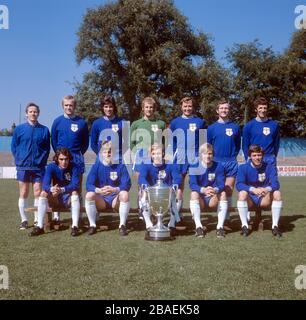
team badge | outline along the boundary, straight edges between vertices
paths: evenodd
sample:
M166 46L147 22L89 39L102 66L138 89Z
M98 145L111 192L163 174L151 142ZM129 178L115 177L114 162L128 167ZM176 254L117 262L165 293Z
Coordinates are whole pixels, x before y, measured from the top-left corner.
M118 175L117 172L110 172L110 178L113 182L114 181L118 179Z
M117 132L119 131L119 127L118 124L112 124L112 131Z
M159 171L158 175L158 179L165 179L166 175L166 174L165 170L160 170L162 171Z
M78 124L71 124L71 131L76 132L77 132L79 128L78 129Z
M153 124L151 125L151 129L153 132L157 132L159 129L157 124Z
M69 181L71 181L71 176L69 172L66 172L68 173L64 173L66 174L64 175L66 180Z
M209 173L208 175L208 179L210 182L215 180L215 173Z
M189 130L193 132L197 130L197 126L196 123L190 123L189 126Z
M226 135L230 137L233 135L233 130L231 128L227 128L226 131Z
M267 134L268 136L271 132L269 127L264 127L263 130L263 134L267 136Z
M258 179L260 182L264 182L266 178L266 177L265 173L260 173L262 174L258 174Z

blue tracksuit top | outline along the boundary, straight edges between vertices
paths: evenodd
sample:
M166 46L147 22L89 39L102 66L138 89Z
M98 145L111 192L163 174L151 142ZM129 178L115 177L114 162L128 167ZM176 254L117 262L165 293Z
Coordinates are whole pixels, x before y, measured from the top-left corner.
M49 193L51 187L57 184L61 188L65 188L64 193L71 193L74 191L79 191L80 183L78 167L70 163L67 169L63 169L58 166L55 162L48 164L43 180L42 189Z
M131 181L127 170L125 165L121 164L117 164L105 165L97 159L95 163L92 167L88 175L86 183L86 188L87 192L95 192L95 188L101 188L105 186L119 187L120 191L129 191L131 187Z
M89 135L88 128L87 124L84 119L78 116L71 118L67 118L63 115L54 120L51 130L51 142L53 150L56 151L57 149L65 147L72 153L80 154L85 154L88 148L89 144Z
M207 135L208 143L213 144L214 152L214 159L217 161L232 161L236 160L238 154L239 154L241 143L241 133L239 125L238 125L231 121L224 123L218 121L208 127Z
M279 150L280 138L280 129L278 124L276 121L269 119L265 121L257 121L255 118L246 124L243 131L242 147L245 159L249 158L248 157L248 149L251 144L255 144L259 145L263 148L265 156L269 156L274 155L276 158Z
M179 169L178 165L174 164L165 164L165 163L159 166L155 166L152 164L142 164L140 168L140 173L138 181L139 186L144 185L151 186L155 185L159 177L161 178L163 182L169 186L174 186L172 185L177 184L179 187L182 183L182 177L180 173L179 174Z
M236 183L236 189L239 191L245 191L249 192L251 187L257 188L261 187L263 188L270 187L272 191L279 190L280 186L276 166L263 162L261 168L256 168L252 165L250 160L248 162L239 166L238 171Z
M185 118L180 116L171 121L170 128L173 135L176 129L182 130L184 135L182 140L179 140L175 135L173 141L173 153L175 153L177 149L185 150L186 155L190 152L195 153L196 157L198 155L199 147L199 130L205 128L205 120L195 116L189 118Z
M122 156L122 131L123 123L124 119L120 117L116 117L110 120L101 117L93 122L91 133L91 149L98 155L100 146L102 140L111 140L114 144L119 146L119 153L120 159ZM101 132L106 129L110 129L106 133L102 136ZM117 139L119 138L119 141L115 140Z
M32 125L27 122L20 125L15 128L11 144L11 150L15 160L15 164L18 170L38 170L42 169L46 166L50 150L50 134L48 128L38 123L36 125Z
M189 185L191 190L200 193L202 187L206 187L210 186L214 188L215 188L216 192L219 193L223 191L225 187L225 175L224 168L220 163L213 161L212 167L208 168L204 167L201 162L198 167L201 167L201 171L205 173L194 175L190 175L189 178Z

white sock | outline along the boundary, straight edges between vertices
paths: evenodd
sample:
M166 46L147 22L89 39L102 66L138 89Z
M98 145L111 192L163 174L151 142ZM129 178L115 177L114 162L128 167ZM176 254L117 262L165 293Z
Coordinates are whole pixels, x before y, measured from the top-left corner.
M171 214L170 215L170 219L168 223L168 227L171 228L175 228L176 219L175 215Z
M80 205L79 196L77 195L72 195L71 198L71 204L72 222L72 227L78 227L79 218L80 214Z
M230 220L230 209L232 206L232 197L228 197L227 199L228 203L228 207L226 216L226 220Z
M38 221L38 212L36 209L34 212L34 223ZM36 207L37 209L38 205L39 198L35 198L34 201L34 207Z
M193 216L196 227L196 229L200 227L200 228L204 228L203 227L201 223L201 212L199 200L190 200L190 209Z
M126 223L130 208L130 203L129 201L127 202L120 202L119 209L119 214L120 218L119 229L122 225L126 226Z
M47 198L41 197L39 197L38 202L38 213L37 222L37 226L42 229L43 228L44 220L45 215L47 210L48 205L48 201Z
M248 209L247 201L237 201L237 207L239 214L242 225L242 227L244 226L248 227L248 223L247 219Z
M251 214L249 210L247 213L247 221L250 221L251 219Z
M177 210L179 213L182 208L183 204L183 200L177 200L176 202L177 208Z
M53 212L53 220L60 221L60 212Z
M170 222L173 214L174 218L174 223L176 222L180 222L181 220L179 213L176 197L174 192L173 191L171 197L170 218ZM171 226L172 228L172 225Z
M223 228L224 226L224 222L226 218L228 209L228 201L219 201L218 208L218 222L217 229Z
M276 200L272 201L271 212L272 210L272 230L275 226L278 227L278 223L280 218L282 207L282 201L274 201Z
M145 221L146 227L146 229L153 227L152 221L151 221L150 217L151 215L149 210L143 210L142 213Z
M97 212L96 205L94 200L89 200L85 199L85 207L87 216L89 221L90 227L96 227L96 218Z
M21 198L19 198L18 203L19 211L21 219L21 222L28 221L28 220L27 216L25 212L25 208L27 208L27 199Z

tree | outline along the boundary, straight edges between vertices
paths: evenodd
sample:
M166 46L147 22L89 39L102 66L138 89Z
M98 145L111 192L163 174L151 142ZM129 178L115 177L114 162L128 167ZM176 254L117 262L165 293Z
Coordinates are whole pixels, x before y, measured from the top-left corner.
M213 50L206 35L202 31L196 34L189 25L186 18L177 10L171 0L121 0L97 8L88 10L78 33L78 43L76 49L77 62L80 63L86 59L94 66L93 70L85 75L83 82L76 85L78 99L83 108L81 112L87 119L98 103L103 94L113 94L117 100L122 112L132 120L138 119L140 112L140 102L143 97L149 95L157 97L162 106L163 117L167 118L183 95L189 94L197 98L201 97L201 82L204 78L201 74L201 66L213 64Z

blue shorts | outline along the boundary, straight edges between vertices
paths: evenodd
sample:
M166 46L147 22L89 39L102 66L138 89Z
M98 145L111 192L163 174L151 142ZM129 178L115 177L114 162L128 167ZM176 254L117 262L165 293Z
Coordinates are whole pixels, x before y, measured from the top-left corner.
M205 207L208 207L209 205L210 199L211 201L212 196L210 196L208 197L203 194L200 194L201 199L204 201Z
M263 160L263 161L267 163L275 166L277 165L276 161L276 157L273 155L264 155Z
M261 203L261 202L263 198L262 196L258 196L250 192L249 191L248 195L252 201L253 203L256 207L260 207Z
M17 180L21 182L30 183L42 183L43 178L45 171L45 169L40 169L42 170L17 170Z
M83 174L85 171L85 165L84 156L80 153L72 153L73 158L72 163L78 167L78 170L80 174Z
M119 195L115 193L110 195L105 196L100 194L99 196L103 199L106 204L106 208L108 208L112 209L112 203L114 199Z
M70 200L71 194L69 193L62 193L64 194L60 194L55 198L53 198L52 195L49 195L48 200L49 206L52 207L70 208L71 206L71 198Z
M225 177L231 177L236 178L238 171L238 163L235 159L234 161L220 161L219 163L224 167L225 173Z
M174 163L178 165L179 169L179 171L182 175L186 175L188 173L190 165L191 166L193 166L198 163L198 158L196 157L188 157L186 154L185 159L179 159L179 157L175 157L174 159Z

